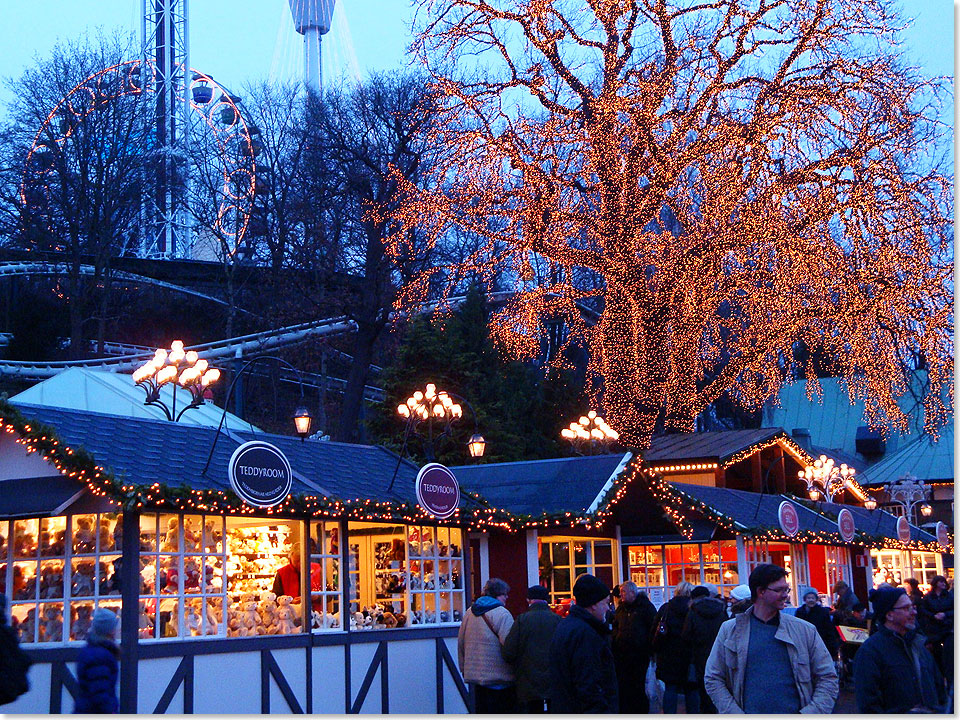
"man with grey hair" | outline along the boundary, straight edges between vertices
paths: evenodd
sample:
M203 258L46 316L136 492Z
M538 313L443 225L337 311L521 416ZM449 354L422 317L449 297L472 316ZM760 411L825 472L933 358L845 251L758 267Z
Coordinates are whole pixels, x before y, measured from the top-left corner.
M510 589L506 582L498 578L490 578L484 586L483 595L474 602L462 620L458 636L458 655L459 667L466 683L472 684L475 701L475 713L480 714L502 714L515 712L515 677L512 667L502 658L501 649L514 623L512 615L505 605Z
M620 587L620 602L614 615L613 626L612 647L619 690L620 712L645 714L649 712L649 700L645 691L645 680L650 661L651 649L649 639L657 609L633 581L626 581Z

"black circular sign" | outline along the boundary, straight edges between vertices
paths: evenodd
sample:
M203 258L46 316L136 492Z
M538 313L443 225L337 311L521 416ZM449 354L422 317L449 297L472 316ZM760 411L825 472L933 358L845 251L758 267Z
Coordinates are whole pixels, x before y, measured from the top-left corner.
M281 503L289 493L292 485L292 471L289 463L283 454L277 447L262 441L250 441L240 445L231 456L228 467L228 475L232 488L245 503L259 507L271 507Z

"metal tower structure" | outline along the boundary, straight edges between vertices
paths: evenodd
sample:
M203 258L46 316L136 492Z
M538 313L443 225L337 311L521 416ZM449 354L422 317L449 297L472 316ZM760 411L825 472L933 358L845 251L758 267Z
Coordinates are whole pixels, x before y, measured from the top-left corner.
M304 37L304 83L308 90L320 94L322 87L321 36L329 32L336 0L288 0L296 31Z
M144 257L184 257L190 254L190 232L186 201L188 193L189 123L189 53L188 0L141 0L141 34L143 61L153 63L156 103L152 129L155 146L149 149L155 161L153 168L156 182L145 182L142 201L143 237L140 255Z

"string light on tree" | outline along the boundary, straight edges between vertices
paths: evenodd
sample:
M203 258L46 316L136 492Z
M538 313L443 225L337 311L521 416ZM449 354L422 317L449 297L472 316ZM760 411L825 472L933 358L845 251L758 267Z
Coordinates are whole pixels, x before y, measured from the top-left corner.
M570 442L576 452L580 454L594 454L594 452L608 452L610 447L619 437L619 433L611 428L600 415L591 409L586 415L571 423L568 427L561 430L561 437Z

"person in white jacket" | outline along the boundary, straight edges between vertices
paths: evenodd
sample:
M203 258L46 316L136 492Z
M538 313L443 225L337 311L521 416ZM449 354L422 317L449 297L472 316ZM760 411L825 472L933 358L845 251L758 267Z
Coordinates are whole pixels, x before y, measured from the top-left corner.
M490 578L484 586L483 595L476 600L465 614L458 635L458 655L459 667L465 681L473 686L477 714L500 714L516 712L515 679L513 667L502 658L501 649L514 622L513 617L505 605L510 588L506 582L498 578Z

